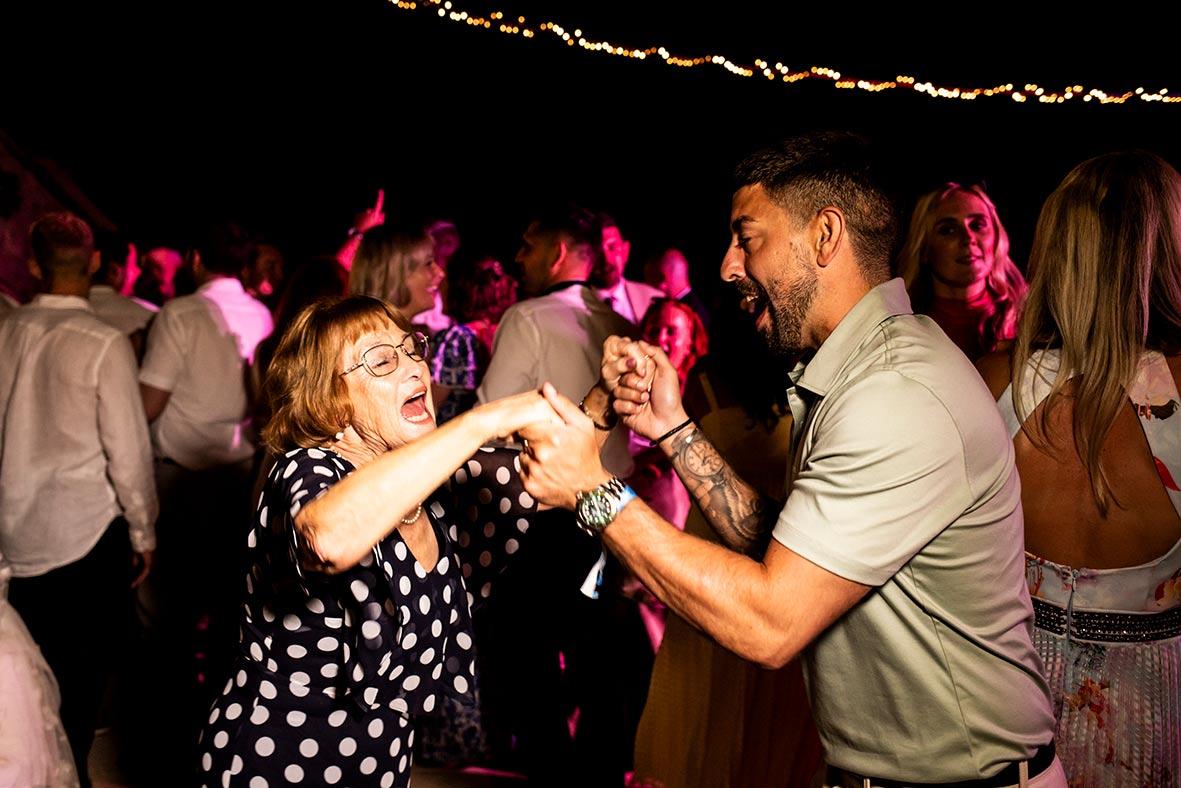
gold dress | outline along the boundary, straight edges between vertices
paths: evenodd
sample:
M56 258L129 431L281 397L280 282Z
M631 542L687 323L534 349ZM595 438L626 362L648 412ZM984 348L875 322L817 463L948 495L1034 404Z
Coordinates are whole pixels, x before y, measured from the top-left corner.
M811 718L800 665L796 660L779 670L768 670L733 654L670 611L662 643L655 659L648 697L636 738L633 784L664 788L773 788L810 786L823 761L821 749ZM790 416L781 419L773 430L754 424L738 404L720 402L708 377L700 374L689 386L697 385L706 410L697 424L739 476L763 494L777 500L783 499L790 440ZM701 512L694 505L687 516L685 531L707 539L717 540Z

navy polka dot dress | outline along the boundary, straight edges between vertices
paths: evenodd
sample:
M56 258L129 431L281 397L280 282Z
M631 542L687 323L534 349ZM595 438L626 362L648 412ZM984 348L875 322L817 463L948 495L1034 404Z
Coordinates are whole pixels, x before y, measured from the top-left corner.
M248 538L248 567L241 625L241 654L222 695L214 704L200 738L200 779L203 786L257 788L295 785L408 786L415 715L435 713L444 697L471 704L474 663L470 605L490 596L494 578L517 550L536 504L520 486L518 453L504 449L482 449L424 504L439 544L439 562L429 573L413 556L395 528L357 566L336 576L302 571L298 563L293 520L301 508L355 469L345 458L326 450L300 448L285 454L269 473Z

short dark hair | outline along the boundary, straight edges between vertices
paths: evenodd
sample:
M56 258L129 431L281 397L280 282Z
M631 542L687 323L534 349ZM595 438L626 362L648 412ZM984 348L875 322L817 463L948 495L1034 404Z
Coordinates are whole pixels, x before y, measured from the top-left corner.
M257 243L255 237L249 233L236 221L222 221L209 226L197 241L196 248L200 254L202 265L208 270L216 273L237 276L248 265L256 252Z
M118 232L110 230L99 229L94 233L95 239L95 248L99 253L99 266L92 278L96 283L105 284L111 284L112 264L125 268L131 244L130 238Z
M828 206L839 208L846 216L852 246L861 271L872 285L890 278L891 261L897 238L897 209L882 180L881 166L866 139L852 133L827 131L810 133L790 138L750 155L735 168L734 191L746 186L761 185L773 202L798 219L806 219Z
M68 211L49 212L33 223L29 232L30 245L33 257L46 280L50 282L58 274L85 276L94 252L94 237L91 228L83 219Z
M601 255L602 239L602 224L598 215L574 203L565 203L544 208L535 216L538 234L559 233L568 237L574 245L586 245L590 247L594 255Z

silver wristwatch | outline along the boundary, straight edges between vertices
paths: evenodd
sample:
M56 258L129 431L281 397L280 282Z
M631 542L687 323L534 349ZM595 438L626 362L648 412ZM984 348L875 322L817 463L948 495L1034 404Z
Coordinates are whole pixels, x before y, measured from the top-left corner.
M587 533L593 536L600 536L604 529L613 521L624 506L637 496L631 488L620 481L618 477L613 476L610 481L589 491L577 493L575 511L577 524Z

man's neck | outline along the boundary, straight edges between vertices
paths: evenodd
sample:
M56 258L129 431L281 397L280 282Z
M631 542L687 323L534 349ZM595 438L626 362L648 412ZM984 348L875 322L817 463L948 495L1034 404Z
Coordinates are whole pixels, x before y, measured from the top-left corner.
M577 279L571 278L553 282L538 295L546 295L566 289L570 287L582 285L583 286L589 285L587 281L583 279Z
M88 298L90 285L90 280L83 278L69 278L65 279L56 279L51 283L45 293L50 295L67 296L74 296L84 298Z

